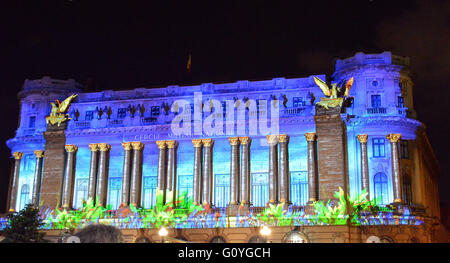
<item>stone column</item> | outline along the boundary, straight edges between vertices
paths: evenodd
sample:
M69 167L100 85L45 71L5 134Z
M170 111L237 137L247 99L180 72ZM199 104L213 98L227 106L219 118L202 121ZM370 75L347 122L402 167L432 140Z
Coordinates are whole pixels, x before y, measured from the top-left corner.
M269 203L273 204L277 202L278 196L277 198L278 188L278 154L277 143L278 145L277 135L267 135L267 139L269 144Z
M143 154L144 144L140 142L133 142L131 143L133 150L132 167L131 174L130 197L130 204L136 207L141 207L141 199L142 177L142 160Z
M242 145L240 173L241 178L240 191L240 204L243 206L249 206L251 202L250 201L251 193L250 160L250 149L251 139L248 137L239 137L240 144Z
M110 144L105 143L99 143L98 146L100 151L97 178L96 197L97 195L98 199L97 203L102 206L106 206L107 202L108 175L109 169L109 151L111 148Z
M73 198L74 188L75 174L76 158L76 154L78 147L72 144L73 145L66 145L65 147L67 152L66 157L66 163L64 175L63 186L62 207L65 209L73 209Z
M122 178L122 194L121 203L123 207L128 206L130 201L130 189L131 171L131 167L132 147L131 142L123 142L122 145L124 149L123 173Z
M37 208L39 205L40 200L39 200L41 188L42 174L42 166L43 162L44 152L43 150L36 150L34 151L36 158L36 164L35 168L34 179L32 197L32 202Z
M211 193L212 187L211 183L212 173L212 149L214 141L210 138L206 139L202 139L202 142L204 146L203 172L202 183L202 204L205 205L212 205Z
M239 196L239 186L240 182L239 181L239 158L239 138L237 137L230 137L229 140L231 147L231 152L230 173L230 205L236 205L239 201L240 197Z
M308 178L308 201L311 203L315 201L317 201L317 175L315 159L316 154L315 147L316 134L314 133L305 133L305 137L307 141L307 156Z
M393 180L394 196L394 203L401 203L403 202L402 197L402 184L400 174L400 164L398 147L398 143L401 137L401 134L390 134L386 136L389 141L390 141L391 145L391 149L392 171Z
M288 148L289 136L285 134L281 135L278 135L278 141L280 146L279 169L279 189L278 193L280 202L290 204L290 184L289 163L289 159Z
M176 186L176 162L175 149L178 143L174 140L167 140L166 143L168 149L167 160L166 185L166 191L167 193L171 191L172 192L172 196L171 197L175 205L176 197L177 197L176 192L177 191Z
M166 168L167 170L166 163L166 142L164 141L155 141L158 146L159 153L158 158L157 179L157 187L158 191L162 191L163 193L163 203L165 203L166 195L165 191L166 187Z
M89 144L89 147L91 151L90 167L89 178L88 194L88 198L91 198L94 202L98 201L96 199L96 189L97 179L98 159L98 145L96 144Z
M368 160L367 147L368 135L366 134L359 134L361 135L357 135L357 137L360 143L360 147L361 155L360 153L361 163L361 184L362 190L366 190L367 194L367 199L370 200L370 194L369 173Z
M192 142L194 146L194 160L193 181L193 203L195 204L199 204L201 200L201 187L202 155L202 140L200 139L193 139Z
M23 153L21 152L14 152L13 155L15 160L14 165L14 169L12 181L11 186L11 191L9 207L9 212L14 212L16 211L16 207L18 188L19 180L20 166L21 158L23 157Z

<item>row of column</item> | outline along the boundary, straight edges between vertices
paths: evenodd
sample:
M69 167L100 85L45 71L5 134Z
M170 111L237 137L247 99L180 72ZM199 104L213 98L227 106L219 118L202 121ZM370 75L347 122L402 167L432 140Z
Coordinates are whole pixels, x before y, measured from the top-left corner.
M399 150L398 144L401 138L401 134L390 134L385 137L391 142L391 155L392 167L393 189L394 203L402 203L402 187L400 167ZM370 199L370 190L368 160L367 146L368 136L367 134L361 134L357 136L359 143L360 141L361 176L361 183L362 189L364 189L368 192L367 198Z
M269 146L269 203L289 203L290 192L288 146L289 135L266 135ZM230 177L230 205L250 205L251 193L250 162L250 149L251 139L247 137L230 137L229 140L231 148ZM193 139L194 151L193 184L193 201L198 204L212 205L214 180L213 175L213 139ZM142 165L144 144L140 142L123 142L124 155L121 202L123 206L129 205L140 206L141 202L142 174ZM91 151L88 196L105 207L107 200L108 174L110 145L105 143L89 144ZM176 198L176 152L177 142L173 140L156 141L159 150L157 186L159 190L163 190L164 203L169 199L166 193L172 192ZM74 145L66 145L66 166L64 172L63 188L61 201L63 208L72 208L74 191L76 156L78 147ZM316 143L317 137L315 133L306 133L305 137L307 142L308 190L309 203L318 200L318 183ZM402 192L400 170L399 150L398 144L402 134L388 134L387 138L391 144L394 203L402 203ZM361 149L361 185L369 194L370 190L367 147L368 134L361 134L357 136ZM39 197L41 185L44 152L40 150L35 150L36 162L32 195L32 204L39 205ZM20 163L23 153L16 151L13 155L15 160L9 207L10 211L14 211L17 198Z

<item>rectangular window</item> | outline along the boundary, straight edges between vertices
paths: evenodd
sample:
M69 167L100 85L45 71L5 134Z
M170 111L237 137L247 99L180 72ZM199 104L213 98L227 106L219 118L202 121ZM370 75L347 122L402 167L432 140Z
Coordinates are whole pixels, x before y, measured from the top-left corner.
M372 108L377 108L381 107L381 95L371 95L371 100Z
M112 206L112 209L117 209L120 205L120 198L121 190L122 178L118 177L120 178L111 178L109 179L108 198L108 204Z
M151 109L151 115L154 116L159 116L160 114L160 107L158 106L152 106Z
M402 96L398 96L398 100L397 107L400 108L404 108L404 98Z
M373 157L376 158L381 157L385 157L385 139L383 138L373 138L372 141L373 153Z
M35 128L36 116L31 116L29 119L29 128Z
M265 207L267 204L269 200L268 195L269 190L268 185L268 173L252 173L251 176L251 203L252 201L254 207Z
M295 172L290 172L290 183L291 189L290 193L291 195L290 197L293 205L301 206L305 205L308 201L308 185L307 172L302 172L299 171Z
M306 103L303 97L293 97L293 107L298 107L305 106Z
M124 119L126 116L127 108L120 108L118 109L117 118L120 119Z
M91 121L93 119L94 115L94 111L86 111L85 116L85 120L87 121Z
M409 154L408 141L406 140L400 140L400 158L405 159L409 159Z

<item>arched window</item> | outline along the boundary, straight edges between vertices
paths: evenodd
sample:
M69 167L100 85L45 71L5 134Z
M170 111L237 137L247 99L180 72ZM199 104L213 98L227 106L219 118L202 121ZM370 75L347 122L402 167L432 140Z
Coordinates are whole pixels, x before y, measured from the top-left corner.
M220 236L216 236L212 238L209 243L226 243L226 240L222 237Z
M380 240L381 243L394 243L394 240L391 238L387 236L383 236Z
M380 198L380 204L388 204L388 181L387 176L383 173L376 173L373 179L374 187L374 194L375 198L381 197Z
M25 185L22 185L20 193L20 197L19 210L22 210L29 201L30 188L28 184L23 184Z
M412 191L411 182L411 178L408 174L404 174L402 180L403 178L402 189L402 193L405 204L410 205L412 204Z
M267 243L266 237L265 239L264 237L259 235L254 235L256 236L252 236L248 241L248 243Z

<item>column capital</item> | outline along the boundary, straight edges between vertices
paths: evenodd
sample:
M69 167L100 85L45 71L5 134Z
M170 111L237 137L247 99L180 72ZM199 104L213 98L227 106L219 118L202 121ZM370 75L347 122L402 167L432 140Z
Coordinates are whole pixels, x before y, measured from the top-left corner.
M157 146L158 144L158 149L165 149L166 145L166 141L160 140L161 141L156 141Z
M399 141L401 137L401 134L390 134L385 137L392 143L395 143Z
M239 144L239 137L229 137L228 139L230 143L230 145L234 146Z
M171 149L175 147L177 143L175 140L168 140L166 141L165 141L168 148Z
M20 160L23 156L23 153L21 152L14 152L13 155L16 160Z
M250 143L251 143L251 138L249 137L239 137L239 140L242 145L246 145Z
M65 147L67 151L67 152L71 153L72 152L77 152L78 148L76 145L72 144L68 145L65 145Z
M202 139L202 142L205 147L210 147L212 146L214 142L212 138L207 138L209 139Z
M89 144L89 147L92 152L94 152L98 151L99 147L98 148L98 144L92 143L94 144Z
M307 141L315 141L316 139L316 133L305 133L305 137Z
M192 139L192 142L195 148L201 147L202 145L202 139Z
M360 143L367 143L368 139L368 134L359 134L361 135L357 135L357 137Z
M44 156L44 151L42 150L36 150L34 151L36 158L43 158Z
M122 145L125 151L127 151L132 150L132 143L130 142L123 142Z
M144 144L140 142L131 142L131 143L133 150L140 150L144 148Z
M281 134L283 135L278 135L278 140L281 144L282 143L288 142L289 138L290 137L286 134Z
M269 144L277 144L278 140L278 135L267 135L266 137Z
M100 151L107 151L111 149L111 145L110 145L106 143L99 143L98 146Z

